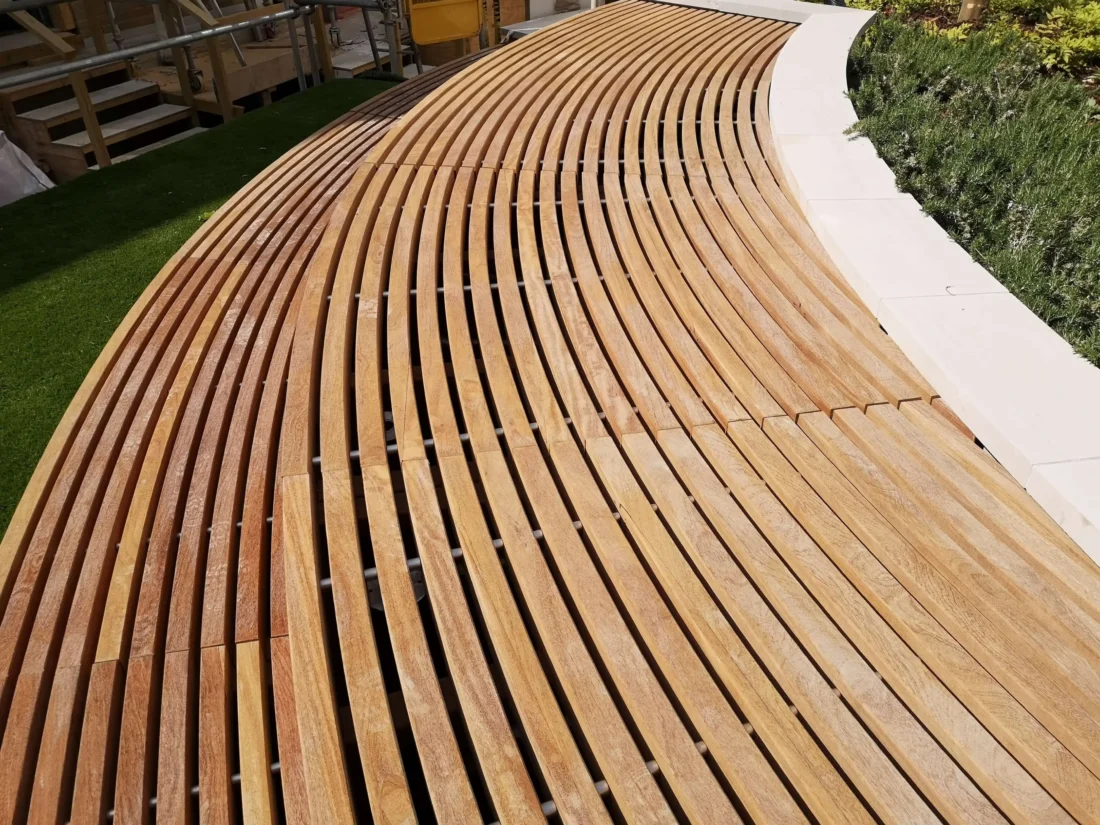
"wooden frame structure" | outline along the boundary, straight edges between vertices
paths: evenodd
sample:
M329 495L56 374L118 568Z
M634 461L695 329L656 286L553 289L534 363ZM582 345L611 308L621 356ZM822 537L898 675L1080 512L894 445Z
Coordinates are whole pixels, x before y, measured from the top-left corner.
M33 37L72 67L46 66L28 71L26 83L19 77L6 77L3 85L17 89L18 97L3 95L1 117L9 128L14 124L17 137L29 131L34 137L24 148L38 158L45 154L54 174L63 181L86 171L86 154L92 151L100 168L111 164L108 146L185 119L198 128L200 108L218 114L227 122L242 110L233 101L258 91L269 103L271 87L294 76L285 72L296 69L300 84L305 84L301 50L298 44L297 23L289 19L288 48L274 47L273 56L249 50L254 59L250 63L227 27L243 30L250 23L274 23L277 17L270 5L214 17L204 6L204 0L155 0L162 40L109 52L100 21L95 12L97 3L89 0L86 8L96 54L78 57L78 49L67 40L76 36L55 33L24 9L6 12ZM122 92L98 94L98 104L89 97L87 80L109 63L117 65L157 50L165 43L170 48L175 74L167 85L179 84L172 95L167 108L156 106L135 114L131 121L109 127L110 117L101 124L96 112L112 109L138 99L151 98L149 83L131 95ZM85 129L75 134L55 134L39 119L53 116L53 111L15 111L16 99L48 95L57 88L52 78L63 73ZM302 24L314 83L334 77L328 30L316 4L282 11L284 16L305 14ZM185 54L191 43L203 40L213 87L210 96L196 95L191 81L202 72ZM230 41L241 68L235 72L227 68L222 47ZM195 16L201 27L198 32L184 32L184 15ZM54 127L72 120L72 112L66 111ZM147 66L138 73L157 74ZM132 74L135 64L129 63L125 71ZM18 123L22 114L30 124Z
M108 166L112 162L88 91L85 71L75 70L68 75L68 80L71 86L97 163L101 166ZM74 59L77 54L76 48L39 21L26 10L8 12L8 15L27 31L39 38L49 49L66 61Z
M1100 823L1100 571L974 442L853 295L792 203L775 165L767 105L771 66L792 24L637 0L622 0L445 71L430 73L362 107L295 149L234 197L164 268L106 347L52 439L0 547L0 822L147 822L155 797L156 821L536 823L813 822Z

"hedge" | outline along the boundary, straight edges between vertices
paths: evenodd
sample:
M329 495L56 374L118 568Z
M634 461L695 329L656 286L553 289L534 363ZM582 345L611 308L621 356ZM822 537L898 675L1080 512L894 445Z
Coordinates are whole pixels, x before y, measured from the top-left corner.
M991 273L1094 364L1100 365L1100 110L1087 89L1073 79L1044 71L1040 54L1022 38L982 31L958 41L888 16L879 19L853 48L849 70L851 96L860 120L853 131L867 136L896 174L899 186L907 192Z

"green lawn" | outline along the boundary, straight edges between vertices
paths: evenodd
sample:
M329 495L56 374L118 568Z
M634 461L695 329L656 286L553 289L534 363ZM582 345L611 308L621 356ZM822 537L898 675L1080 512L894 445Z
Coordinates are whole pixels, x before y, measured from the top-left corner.
M153 276L210 213L255 175L298 142L359 103L393 86L391 82L351 80L327 83L251 113L226 125L0 209L0 468L0 533L6 528L23 489L64 410L110 335Z

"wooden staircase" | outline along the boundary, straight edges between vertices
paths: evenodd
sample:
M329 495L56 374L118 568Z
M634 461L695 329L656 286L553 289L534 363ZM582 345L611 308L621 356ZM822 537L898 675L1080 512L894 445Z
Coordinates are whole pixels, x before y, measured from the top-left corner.
M141 66L117 62L91 69L75 68L62 78L0 91L0 124L42 167L47 167L58 181L67 181L87 171L133 157L153 147L199 131L199 112L231 120L244 109L234 101L257 94L268 103L275 86L294 79L296 57L301 54L301 46L290 43L289 27L285 26L287 43L279 39L258 44L247 60L230 35L209 39L186 60L182 48L172 49L172 68ZM7 14L43 44L58 59L80 67L79 47L25 11L0 9L0 16ZM239 24L271 16L270 7L262 6L213 17L204 7L189 0L173 0L185 14L197 17L201 28ZM332 78L333 70L324 18L314 13L311 21L294 22L295 31L308 26L316 47L312 74ZM109 60L101 23L91 22L96 53ZM163 17L168 36L178 35L181 21L173 13ZM205 71L210 80L206 91L192 87L193 76Z
M113 147L155 133L154 141L159 142L166 134L170 135L190 127L191 111L188 107L158 102L153 106L101 124L103 139L109 150ZM60 181L78 177L92 165L94 147L91 138L86 130L82 130L50 142L41 152Z
M186 133L198 131L195 113L190 107L164 102L159 86L153 81L132 78L128 66L122 62L103 67L87 80L91 105L100 126L104 145L113 161L128 159ZM14 137L36 161L46 163L58 181L71 180L91 168L99 168L94 155L94 140L85 127L77 98L66 77L5 91L0 106L7 107Z

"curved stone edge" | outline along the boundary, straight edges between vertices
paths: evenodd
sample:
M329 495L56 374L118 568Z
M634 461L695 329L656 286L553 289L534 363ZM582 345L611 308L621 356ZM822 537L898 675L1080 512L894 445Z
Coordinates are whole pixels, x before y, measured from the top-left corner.
M853 10L797 0L657 0L668 4L789 22L803 23L815 17L824 17L850 14Z
M792 195L838 267L890 335L983 444L1093 559L1100 564L1100 371L1072 351L1071 347L975 261L908 195L898 191L893 174L867 139L844 134L858 120L848 97L846 70L850 48L874 16L871 12L830 8L829 13L809 14L779 54L770 91L771 122L779 160Z

